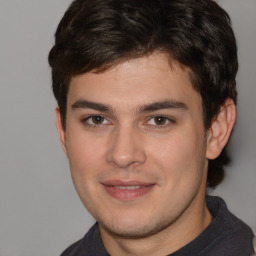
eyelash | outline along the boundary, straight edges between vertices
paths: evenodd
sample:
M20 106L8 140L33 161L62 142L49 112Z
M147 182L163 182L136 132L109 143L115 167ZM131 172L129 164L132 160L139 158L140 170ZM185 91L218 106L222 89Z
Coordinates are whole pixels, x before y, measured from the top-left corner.
M157 129L162 129L166 128L172 124L174 124L177 122L173 119L162 115L154 115L147 119L147 120L144 124L147 126L149 126L153 127ZM83 125L93 128L99 128L103 126L112 124L112 122L108 121L109 120L105 117L101 115L91 115L84 118L80 121L84 124ZM103 122L106 121L110 123L111 124L106 124L102 123L98 124L91 124L90 125L89 120L95 117L95 118L99 118L98 117L103 119ZM155 119L156 118L163 118L165 122L165 123L161 125L147 124L150 121ZM167 121L167 125L166 123Z
M154 128L160 129L164 129L168 127L172 124L175 124L176 123L174 119L161 115L154 115L156 116L152 116L147 120L147 124L150 120L154 120L156 118L163 118L165 122L165 123L161 125L157 125L156 123L156 125L146 124L149 126L154 126Z
M101 115L89 115L91 116L86 116L88 117L84 118L81 120L84 125L90 127L95 128L99 128L106 125L107 124L90 124L88 120L89 120L95 117L96 118L98 117L103 119L103 123L106 120L111 123L107 118Z

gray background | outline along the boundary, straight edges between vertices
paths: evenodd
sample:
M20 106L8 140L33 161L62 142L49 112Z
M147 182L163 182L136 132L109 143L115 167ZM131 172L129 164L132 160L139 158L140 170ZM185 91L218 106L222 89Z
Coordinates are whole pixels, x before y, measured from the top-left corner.
M48 256L59 255L62 250L74 241L83 236L93 221L80 202L73 187L70 177L68 163L60 147L55 126L54 109L56 104L51 92L50 71L47 62L47 54L53 43L53 35L58 22L69 4L70 0L0 0L0 149L0 256ZM212 193L223 197L232 211L251 226L256 233L256 140L255 134L256 118L256 85L256 0L223 0L219 2L231 15L235 32L238 40L239 51L240 69L237 79L239 95L238 121L232 140L231 149L234 160L227 170L226 180Z

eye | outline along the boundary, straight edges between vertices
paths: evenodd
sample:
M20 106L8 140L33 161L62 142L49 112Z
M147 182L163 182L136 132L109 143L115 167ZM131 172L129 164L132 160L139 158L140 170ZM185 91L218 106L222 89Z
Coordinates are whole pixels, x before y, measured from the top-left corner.
M148 125L157 126L165 126L171 123L173 123L175 122L171 119L167 117L163 116L155 116L151 118L150 118L148 122L147 123Z
M105 119L103 118L105 117L99 116L93 116L87 119L88 123L93 124L103 124Z
M112 123L109 121L104 117L100 115L91 115L93 116L89 116L82 120L83 123L89 126L93 126L93 127L101 125L108 125Z

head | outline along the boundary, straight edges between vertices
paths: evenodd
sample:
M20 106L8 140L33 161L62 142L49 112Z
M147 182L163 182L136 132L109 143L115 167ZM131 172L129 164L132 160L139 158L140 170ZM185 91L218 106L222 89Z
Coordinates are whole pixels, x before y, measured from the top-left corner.
M205 129L209 128L224 102L230 98L236 103L236 98L235 77L238 69L236 44L234 35L230 25L229 15L213 1L197 0L142 0L138 1L100 0L77 0L72 3L59 24L55 37L55 44L49 53L49 61L52 71L53 91L59 106L64 130L66 123L67 96L71 78L79 74L86 73L92 71L100 73L128 60L134 59L149 55L155 52L162 52L169 58L170 62L176 61L182 67L188 67L191 71L191 80L193 87L200 95L202 99L203 115ZM216 159L209 161L208 174L208 179L207 183L209 187L214 187L220 183L224 176L223 166L228 163L228 159L226 148Z
M93 216L109 231L124 237L140 238L152 235L176 223L186 223L180 216L198 216L204 202L206 185L214 187L223 179L223 166L227 161L226 151L221 151L226 145L234 123L234 104L236 100L235 78L238 66L236 43L227 13L212 0L77 0L72 3L58 26L55 43L49 54L49 62L52 68L53 91L58 103L57 116L57 125L63 147L69 159L73 181L80 197ZM105 210L111 208L111 213Z

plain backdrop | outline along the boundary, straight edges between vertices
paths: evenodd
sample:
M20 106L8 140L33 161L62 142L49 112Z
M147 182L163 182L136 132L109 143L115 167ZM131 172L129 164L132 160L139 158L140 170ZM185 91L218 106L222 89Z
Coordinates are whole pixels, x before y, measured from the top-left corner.
M47 55L53 43L53 36L57 25L64 12L70 3L70 0L0 0L0 175L0 256L49 256L58 255L70 244L84 235L93 222L92 217L87 213L75 192L70 176L68 162L60 147L56 130L54 110L56 104L51 91L50 71L47 61ZM256 0L220 0L220 4L230 13L238 43L240 68L237 78L239 96L238 111L238 120L230 146L233 158L232 164L227 168L225 181L217 188L209 193L221 196L225 199L230 210L252 227L256 233L256 138L255 134L256 114Z

